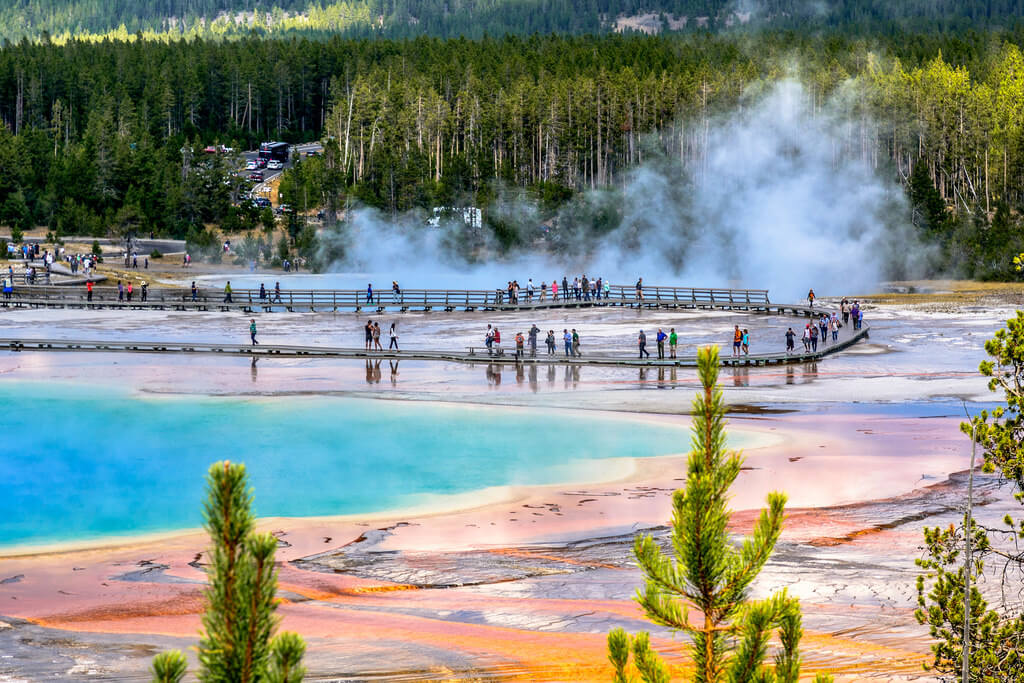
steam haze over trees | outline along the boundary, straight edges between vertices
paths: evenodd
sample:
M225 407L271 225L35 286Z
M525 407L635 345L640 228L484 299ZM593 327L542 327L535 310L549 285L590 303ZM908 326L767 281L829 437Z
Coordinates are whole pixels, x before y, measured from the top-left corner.
M202 241L212 226L231 233L258 230L265 224L263 213L242 200L243 185L219 182L238 160L199 152L208 143L250 150L262 140L326 140L325 156L302 161L281 183L284 196L308 209L368 206L392 216L439 206L476 205L485 209L485 226L501 249L526 247L535 234L502 221L502 212L486 209L511 200L530 204L532 227L554 224L591 192L621 189L634 169L655 164L664 174L700 174L712 149L708 132L721 118L750 107L784 79L800 82L810 115L837 119L831 144L837 165L854 158L909 199L899 218L933 247L927 272L986 277L1012 277L1012 256L1023 251L1019 214L1024 205L1024 63L1019 3L902 3L891 11L866 0L824 4L826 13L808 14L804 3L770 2L750 6L752 16L739 25L722 14L731 3L697 3L708 11L710 31L689 29L655 36L607 34L610 26L586 24L594 18L639 14L655 7L636 3L574 7L566 24L553 4L537 30L591 31L607 35L393 40L395 12L423 15L414 32L447 35L450 29L429 23L464 15L470 36L490 31L487 11L514 18L498 4L430 14L425 5L373 7L376 30L324 25L279 32L286 21L317 16L292 2L271 7L230 0L156 3L137 13L131 3L0 2L0 25L36 31L28 40L4 44L0 57L0 224L21 229L42 225L59 234L116 235L139 230ZM619 227L624 217L611 205L579 218L594 235ZM698 4L682 0L658 10L674 17L694 14ZM211 34L217 15L232 26L246 26L245 11L255 24ZM205 16L203 33L180 31ZM113 40L89 36L114 29ZM134 30L158 31L140 40Z

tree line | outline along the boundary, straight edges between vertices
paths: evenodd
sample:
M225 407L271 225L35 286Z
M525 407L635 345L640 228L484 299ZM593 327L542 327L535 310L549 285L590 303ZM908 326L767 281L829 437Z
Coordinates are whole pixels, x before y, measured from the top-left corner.
M485 208L504 190L520 188L550 213L583 190L618 186L630 169L651 159L671 158L685 168L701 167L709 121L748 103L770 84L786 77L802 81L812 110L824 114L841 89L855 88L838 153L861 158L910 190L914 221L923 235L942 246L942 267L953 264L967 275L997 276L1011 265L1003 252L1020 253L1018 217L1024 205L1024 66L1020 36L1010 33L865 41L834 34L808 38L783 32L742 38L710 35L641 37L617 36L386 40L281 40L25 43L0 49L0 223L24 228L42 224L61 234L144 232L183 236L214 223L235 230L258 229L263 216L243 202L245 184L231 173L239 160L200 152L209 142L250 149L263 139L326 140L326 154L288 173L282 189L293 206L333 209L354 201L395 214L412 209L471 203Z

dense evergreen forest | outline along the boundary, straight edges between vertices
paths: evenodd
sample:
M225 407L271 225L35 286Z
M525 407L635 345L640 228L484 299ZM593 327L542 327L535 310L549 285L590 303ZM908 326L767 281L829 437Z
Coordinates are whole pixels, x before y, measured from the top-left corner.
M71 36L125 38L140 32L150 38L218 38L254 35L320 37L340 33L347 37L405 38L419 36L480 38L486 35L530 35L534 33L589 34L616 31L723 31L773 29L836 29L863 35L884 35L901 30L932 32L1012 26L1024 16L1024 0L745 0L511 0L195 0L0 0L0 39L16 42L24 37L37 41L44 36L62 43Z
M373 206L394 214L412 209L473 204L486 207L510 188L519 188L542 207L540 221L584 190L617 186L636 165L663 158L683 168L699 168L707 149L707 122L751 102L772 83L790 77L801 81L811 110L826 117L840 98L845 122L834 153L864 160L881 176L909 187L914 224L945 254L941 265L972 276L1000 276L1009 271L1008 253L1021 250L1018 218L1024 205L1024 61L1019 33L976 33L958 37L902 36L886 43L837 36L808 37L782 32L751 36L544 37L467 40L244 39L225 41L19 43L0 52L0 222L23 229L42 224L61 234L101 234L141 231L197 238L210 223L231 231L258 228L263 218L243 202L241 181L227 173L238 160L198 151L210 142L251 149L260 139L327 140L324 156L303 161L281 184L285 199L302 206L336 208L344 202ZM488 226L507 241L517 239L492 219ZM616 217L594 217L595 228Z

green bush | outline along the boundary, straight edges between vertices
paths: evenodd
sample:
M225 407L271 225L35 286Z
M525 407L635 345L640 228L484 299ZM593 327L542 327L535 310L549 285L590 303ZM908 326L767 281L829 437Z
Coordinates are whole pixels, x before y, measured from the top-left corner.
M155 259L159 259L163 258L163 254L157 249L153 249L153 250L150 255L150 258Z
M7 241L5 240L0 240L0 260L5 260L8 258Z
M102 249L98 241L94 239L93 244L92 242L91 252L94 256L98 257L102 257Z

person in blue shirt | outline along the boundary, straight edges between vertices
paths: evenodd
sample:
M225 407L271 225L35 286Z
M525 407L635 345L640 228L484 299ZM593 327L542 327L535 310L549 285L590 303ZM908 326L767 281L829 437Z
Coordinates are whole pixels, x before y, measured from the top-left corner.
M367 288L366 297L366 303L371 303L373 300L373 294L372 283L369 283Z
M667 336L660 327L658 328L656 338L658 358L663 360L665 357L665 341Z

